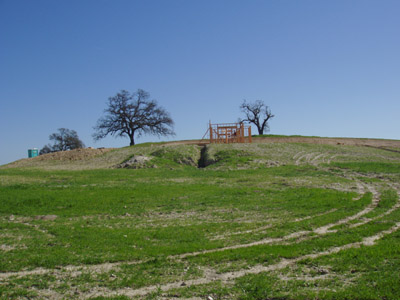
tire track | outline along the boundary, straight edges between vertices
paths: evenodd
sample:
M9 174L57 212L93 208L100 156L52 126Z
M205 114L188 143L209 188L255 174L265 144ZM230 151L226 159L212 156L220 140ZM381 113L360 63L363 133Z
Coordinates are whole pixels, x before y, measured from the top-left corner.
M316 152L310 153L306 153L303 151L300 152L296 153L297 154L293 156L293 160L295 160L295 165L308 164L310 164L314 166L317 166L322 163L326 163L330 164L333 159L339 155L332 155L325 153Z
M400 189L394 185L393 184L389 184L389 186L397 192L398 198L396 203L389 209L384 212L383 213L371 218L367 218L357 223L353 224L350 225L349 228L353 228L358 227L365 224L378 219L387 215L391 213L400 208Z
M279 263L268 266L258 265L249 269L219 274L211 269L204 270L204 277L190 280L184 282L180 281L161 285L157 285L145 287L139 289L125 288L113 291L106 288L96 288L79 296L79 298L87 298L99 296L107 296L124 295L129 297L138 296L143 296L156 291L167 291L185 286L190 286L210 283L217 280L227 283L246 275L272 271L282 269L289 265L294 264L301 260L308 258L314 258L339 252L346 249L363 246L369 246L373 245L380 239L386 235L398 230L400 227L400 222L394 226L373 236L364 238L361 242L352 243L317 253L309 254L293 259L283 259ZM310 234L315 233L319 235L330 233L329 229L335 225L344 224L361 216L373 210L379 202L380 196L374 187L363 183L352 178L356 183L359 190L364 192L367 190L373 194L373 201L366 208L354 215L345 218L338 221L315 229L311 231L302 231L293 233L280 238L273 238L265 239L251 243L204 251L194 252L171 256L167 258L174 260L178 260L188 257L214 252L248 247L265 244L284 242L294 238L302 240L313 238ZM35 275L54 274L62 279L66 276L76 276L88 271L95 272L107 272L121 265L127 265L139 264L147 261L142 261L107 263L89 266L68 266L57 269L49 269L39 268L34 270L26 271L4 273L0 273L0 279L6 279L13 276L20 277L31 275ZM400 198L395 206L381 215L387 215L400 207ZM47 299L49 295L50 290L34 290ZM391 187L396 189L400 197L399 189L392 184ZM48 299L55 299L55 294ZM353 227L362 225L368 222Z
M324 235L330 233L329 229L335 226L345 224L362 216L370 212L375 209L378 204L380 200L379 195L373 186L369 185L366 185L368 190L372 192L373 196L372 202L366 207L362 210L355 214L347 217L338 221L322 226L310 231L302 231L296 232L280 238L268 238L253 242L245 244L236 245L215 249L206 250L195 252L182 254L177 256L170 256L170 258L177 258L181 259L194 256L211 253L224 251L250 247L259 245L263 245L282 242L295 238L302 238L313 233L320 235ZM359 183L361 186L362 184L360 181Z
M308 259L313 259L337 253L341 251L353 248L358 248L362 246L372 246L380 239L387 235L395 232L400 229L400 221L387 230L382 231L372 236L363 238L362 242L357 242L331 248L325 251L305 255L291 259L283 259L279 262L275 264L267 266L261 265L257 265L249 269L218 274L212 271L208 272L205 277L191 280L175 282L162 285L155 285L137 289L127 288L121 289L114 291L103 289L100 291L94 291L90 292L84 296L85 299L93 297L104 296L102 297L122 296L122 295L130 297L139 296L144 296L152 292L161 291L166 292L172 289L175 289L210 283L218 280L224 283L228 283L238 278L251 274L257 274L279 270L303 260Z
M371 211L375 208L379 201L378 195L371 185L369 189L375 192L377 198L363 210L354 215L347 217L336 222L328 224L310 231L301 231L295 232L280 238L268 238L253 242L244 244L235 245L214 249L193 252L168 256L168 259L183 259L187 257L191 257L205 254L250 247L254 246L271 244L283 242L296 238L303 238L313 233L320 235L323 235L329 233L329 229L338 225L344 224L361 216ZM106 272L111 270L114 268L124 264L130 265L144 263L149 260L141 260L137 261L105 263L94 265L67 266L56 269L36 268L38 269L13 272L0 273L0 280L12 277L22 277L32 275L42 275L46 274L61 275L66 272L72 273L75 276L87 271L96 272Z

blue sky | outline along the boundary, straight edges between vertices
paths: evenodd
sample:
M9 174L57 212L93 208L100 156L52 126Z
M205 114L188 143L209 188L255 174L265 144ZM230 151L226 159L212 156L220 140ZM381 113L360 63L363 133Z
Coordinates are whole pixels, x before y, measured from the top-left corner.
M339 0L331 1L309 0L265 0L261 1L225 0L174 0L112 1L92 0L44 1L0 0L0 165L28 156L27 149L34 147L40 148L49 142L48 136L61 127L76 130L86 145L96 147L121 147L129 144L129 139L110 138L94 143L92 139L93 127L105 108L107 98L123 89L134 91L140 88L149 92L154 99L170 112L175 122L176 137L160 139L199 139L206 132L208 122L234 122L242 115L239 108L242 101L263 100L276 116L270 121L271 134L361 137L400 139L400 0ZM156 136L141 137L137 142L160 141Z

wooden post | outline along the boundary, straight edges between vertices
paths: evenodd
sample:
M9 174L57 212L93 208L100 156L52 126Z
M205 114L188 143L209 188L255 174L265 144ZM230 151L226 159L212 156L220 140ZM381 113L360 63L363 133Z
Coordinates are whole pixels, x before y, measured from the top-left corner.
M249 139L249 143L252 143L251 128L251 126L249 126L248 131Z
M210 143L213 143L213 130L212 125L210 120L209 124L210 138Z

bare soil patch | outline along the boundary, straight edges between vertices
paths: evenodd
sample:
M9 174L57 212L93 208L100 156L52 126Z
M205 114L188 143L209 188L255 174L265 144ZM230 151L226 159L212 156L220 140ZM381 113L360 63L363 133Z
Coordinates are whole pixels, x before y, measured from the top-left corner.
M301 143L318 144L337 145L360 146L366 146L382 148L390 148L393 150L400 148L400 140L375 139L367 138L335 138L313 137L275 137L253 137L253 143ZM185 140L181 141L166 142L166 145L204 145L210 142L207 140Z
M253 139L254 143L303 143L318 144L337 145L360 146L381 147L400 148L400 140L393 140L361 138L336 138L302 137L259 137Z
M52 153L44 154L31 159L33 160L42 161L48 160L52 160L71 161L83 160L97 156L113 150L113 148L95 149L86 148L84 149L77 149L68 151L64 151Z
M27 167L36 166L41 163L55 161L64 162L85 161L95 157L106 153L115 149L113 148L94 149L88 148L83 149L77 149L73 150L56 152L52 153L44 154L36 157L30 158L21 159L1 167L11 168L22 167Z

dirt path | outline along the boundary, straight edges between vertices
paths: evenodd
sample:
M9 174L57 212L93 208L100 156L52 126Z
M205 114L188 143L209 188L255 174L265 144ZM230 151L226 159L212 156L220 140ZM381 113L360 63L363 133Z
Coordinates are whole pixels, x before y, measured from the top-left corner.
M340 220L334 223L329 224L318 228L312 231L315 233L320 234L324 234L328 233L330 228L340 225L345 224L351 221L359 218L375 209L379 203L380 199L379 195L375 189L372 185L367 185L368 190L373 194L373 198L371 204L366 207L362 210L358 212L358 213ZM359 184L361 184L360 181Z
M397 191L398 196L398 200L392 207L381 214L378 215L371 218L366 218L363 220L357 223L353 224L350 225L349 228L353 228L358 227L367 223L375 220L382 217L387 215L400 208L400 188L394 184L390 183L387 183L391 188Z
M400 152L392 149L383 149L384 148L389 148L393 147L396 148L400 148L400 140L377 139L365 138L336 138L314 137L277 137L272 136L268 137L253 137L253 143L302 143L317 144L338 145L361 146L368 146L396 152ZM200 145L207 144L209 140L185 140L181 141L166 142L167 145Z
M221 281L224 283L229 283L238 278L251 274L256 274L280 270L286 267L297 263L305 259L315 259L320 257L337 253L341 251L353 248L358 248L362 246L372 246L380 239L387 235L395 232L400 229L400 222L395 224L395 225L388 229L371 236L363 238L361 242L350 243L342 246L334 247L324 251L313 253L290 259L283 259L277 263L268 266L262 265L257 265L247 269L233 272L219 273L210 268L204 269L204 277L185 281L179 281L166 284L149 286L137 289L128 288L124 288L116 290L110 290L106 288L97 288L80 295L81 300L99 296L106 297L120 296L123 295L129 297L144 296L150 293L159 291L166 292L172 289L176 289L210 283L216 281ZM62 299L63 296L55 292L54 293L47 290L40 291L41 296L50 299ZM116 265L110 264L111 267ZM42 273L34 273L37 274L44 274Z
M362 246L373 246L379 239L400 229L400 222L389 229L372 236L364 238L361 242L352 243L337 247L330 248L329 250L319 252L305 255L292 259L283 259L278 263L269 266L257 265L249 269L218 274L210 269L203 278L188 280L184 282L181 281L162 285L149 286L137 289L126 288L113 291L103 289L100 291L94 291L90 292L84 296L85 299L99 296L108 297L122 295L130 297L139 296L143 296L159 290L166 292L172 289L187 287L203 284L211 283L217 280L227 283L232 281L235 279L251 274L258 274L264 272L269 272L279 270L296 263L305 259L313 259L332 254L345 250Z
M303 238L313 233L320 235L326 234L330 232L329 229L340 224L344 224L361 216L373 210L379 202L379 196L373 186L367 186L367 189L374 193L374 198L371 204L361 211L356 214L315 229L312 231L303 231L295 232L280 238L269 238L245 244L239 244L215 249L193 252L177 255L169 256L168 258L173 260L186 258L209 253L221 252L223 251L251 247L253 246L270 244L284 242L296 238ZM0 273L0 280L12 277L22 277L32 275L41 275L48 274L59 275L66 272L75 277L85 271L98 272L106 272L123 264L137 264L145 262L143 261L132 261L128 262L105 263L94 265L72 266L66 266L56 269L51 269L39 268L32 270L13 272ZM364 191L364 185L359 182L358 183L360 190Z
M150 293L158 291L166 292L172 289L194 286L202 284L207 284L217 280L226 283L230 283L240 277L250 274L255 274L279 270L305 259L314 259L323 256L333 254L346 249L355 248L362 246L373 246L379 239L400 229L400 221L393 226L387 230L382 231L376 234L365 238L360 242L351 243L341 246L331 248L325 251L305 255L291 259L283 259L279 262L268 266L262 265L257 265L248 269L241 270L233 272L218 273L214 270L209 268L203 269L203 277L183 282L179 281L166 284L149 286L137 289L129 288L124 288L116 290L111 290L102 287L98 287L79 295L83 299L99 296L108 297L123 295L130 297L139 296L144 296ZM315 233L319 236L331 232L329 229L337 225L344 224L361 217L375 208L380 200L380 196L374 186L357 182L360 191L370 191L373 195L373 200L366 208L353 215L310 231L302 231L293 233L280 238L275 238L265 239L251 243L231 246L218 249L188 253L180 255L170 256L169 259L174 260L178 260L188 257L208 253L272 243L284 242L294 238L304 239L313 238L309 233ZM12 276L21 277L35 275L53 274L62 279L71 276L77 276L88 271L98 273L110 271L114 268L124 264L135 264L142 263L145 261L136 261L132 262L125 262L109 263L87 266L68 266L57 269L48 269L40 268L33 270L16 272L0 273L0 280L4 280ZM383 213L372 218L365 219L358 223L349 226L354 227L359 226L388 214L400 208L400 198L396 204ZM55 292L48 290L36 290L41 297L49 299L63 299L63 296ZM393 183L387 183L391 188L395 189L400 197L400 186Z
M373 210L379 202L379 196L375 189L372 185L366 185L350 175L346 175L346 177L353 180L356 184L358 189L358 193L362 195L367 190L371 191L374 195L373 200L366 208L356 214L315 229L312 231L305 231L295 232L280 238L269 238L245 244L241 244L220 248L194 252L171 256L168 258L173 259L182 259L184 258L198 255L235 249L246 248L259 245L269 244L283 242L295 238L300 238L313 233L321 235L329 233L329 229L340 224L344 224L361 216ZM96 265L80 266L69 266L61 267L59 270L55 269L51 269L39 268L32 270L13 272L0 273L0 280L10 277L15 276L21 277L31 275L40 275L50 273L55 274L62 271L79 274L83 271L107 271L122 264L136 264L144 262L142 261L133 261L127 262L104 263ZM264 226L263 228L259 228L256 230L267 229L271 226ZM332 211L329 211L318 215L322 215Z
M290 240L296 238L301 238L310 234L315 233L319 235L324 235L330 232L329 229L335 226L345 224L353 220L357 219L366 214L372 211L378 204L380 200L379 196L374 187L369 185L368 188L373 194L373 199L371 203L367 207L355 214L347 217L336 222L325 225L315 229L311 231L301 231L290 234L280 238L269 238L260 240L255 242L244 244L235 245L221 248L201 251L197 252L187 253L180 255L176 256L172 256L169 258L178 258L183 259L183 258L195 256L203 254L212 253L243 248L246 248L259 245L263 245L282 242Z
M49 274L59 276L64 275L67 273L71 276L75 277L85 272L106 272L110 271L114 268L119 266L123 264L126 265L131 265L143 263L146 261L124 261L111 263L110 262L93 265L84 265L74 266L74 265L58 267L54 269L38 268L31 270L20 271L14 272L10 272L0 273L0 281L12 277L21 277L35 275L42 275Z

